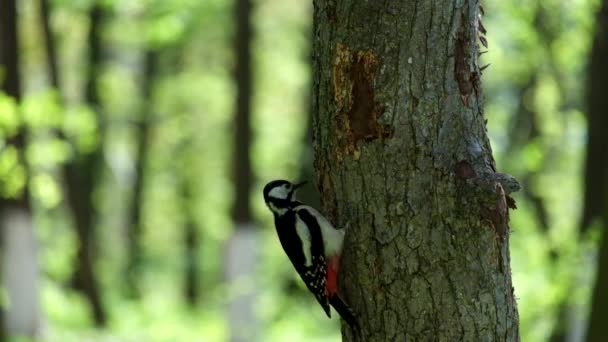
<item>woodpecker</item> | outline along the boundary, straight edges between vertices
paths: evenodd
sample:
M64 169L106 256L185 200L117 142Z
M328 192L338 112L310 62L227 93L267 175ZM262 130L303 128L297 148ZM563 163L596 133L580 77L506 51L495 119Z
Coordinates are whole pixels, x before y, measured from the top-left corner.
M330 304L352 328L358 328L353 312L338 294L337 281L343 242L345 233L343 229L337 229L321 214L315 209L296 200L296 190L307 182L295 184L285 180L274 180L265 185L263 192L264 198L266 204L274 216L275 226L281 244L289 259L309 290L315 297L324 310L327 316L331 318Z

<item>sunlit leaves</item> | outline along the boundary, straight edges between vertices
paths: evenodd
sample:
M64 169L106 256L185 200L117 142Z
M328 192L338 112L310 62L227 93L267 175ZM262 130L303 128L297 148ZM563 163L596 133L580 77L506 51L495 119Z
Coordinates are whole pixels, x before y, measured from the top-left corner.
M20 119L17 110L17 106L13 98L8 96L1 92L0 93L0 140L9 138L17 134L20 123Z
M76 147L78 152L84 154L91 152L97 147L99 141L97 121L97 114L88 106L81 105L81 106L72 107L67 109L64 116L62 126L63 132Z
M26 96L21 105L21 113L24 121L30 129L34 130L54 128L60 125L62 117L62 112L58 100L57 94L53 91L47 91Z
M47 173L39 173L32 176L31 187L32 195L39 200L40 203L46 208L50 208L54 207L59 204L62 197L61 190L58 185L55 179L54 179Z
M531 171L538 171L542 165L543 157L543 146L537 141L535 142L531 142L527 144L522 148L521 153L522 160L525 166L525 169Z
M586 77L584 73L591 36L595 0L560 1L554 0L529 2L515 0L485 3L487 15L484 19L491 45L488 53L483 56L483 63L492 63L493 67L484 74L482 80L487 100L486 111L493 147L499 147L494 151L503 152L508 148L509 154L497 153L498 167L527 182L525 191L535 196L533 201L521 194L516 194L519 209L511 216L514 233L511 240L511 247L514 283L519 301L522 340L544 340L550 334L555 317L551 317L560 301L570 298L568 285L578 272L588 272L580 267L581 253L586 249L579 244L576 227L580 208L580 179L585 129L582 120L583 100L582 96ZM538 202L545 203L551 232L539 233ZM508 141L509 130L516 126L515 121L526 137L517 141ZM573 267L572 260L579 260L579 267ZM539 292L547 294L541 298Z
M57 138L49 138L42 141L37 141L29 145L26 151L27 159L28 163L33 167L39 167L48 169L59 165L68 159L69 149L65 141Z
M15 146L9 145L3 148L0 152L0 196L8 198L13 198L17 197L21 194L25 184L26 184L26 176L27 176L25 168L19 157L19 151Z

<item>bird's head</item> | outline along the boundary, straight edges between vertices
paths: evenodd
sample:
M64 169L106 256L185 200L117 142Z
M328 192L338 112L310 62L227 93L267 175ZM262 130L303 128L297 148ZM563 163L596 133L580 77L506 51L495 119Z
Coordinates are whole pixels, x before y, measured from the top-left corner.
M264 188L263 193L265 202L269 209L274 213L281 215L296 204L296 190L300 187L307 183L306 182L302 182L295 184L285 180L275 180L268 183Z

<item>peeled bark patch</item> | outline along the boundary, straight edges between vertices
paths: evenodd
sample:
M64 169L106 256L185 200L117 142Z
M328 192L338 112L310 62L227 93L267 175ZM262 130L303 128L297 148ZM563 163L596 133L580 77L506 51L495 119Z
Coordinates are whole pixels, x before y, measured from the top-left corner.
M353 51L343 44L337 44L333 70L333 84L334 98L336 105L337 133L343 152L337 152L341 161L344 152L352 154L357 160L360 154L358 141L370 141L380 138L390 137L391 131L389 126L381 124L378 120L384 112L384 106L375 99L374 81L378 67L377 56L370 50Z

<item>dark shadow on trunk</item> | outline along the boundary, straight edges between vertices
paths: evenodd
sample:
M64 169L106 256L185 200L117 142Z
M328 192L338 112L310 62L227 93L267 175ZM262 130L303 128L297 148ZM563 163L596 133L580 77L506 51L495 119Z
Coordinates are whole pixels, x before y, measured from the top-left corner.
M94 199L94 192L102 176L103 164L103 121L101 111L101 105L97 89L97 85L100 73L100 65L102 56L101 37L101 29L105 12L101 5L95 3L89 13L90 22L88 38L89 60L85 99L88 104L96 113L100 139L95 149L83 155L77 155L63 167L63 174L66 185L66 198L72 212L79 244L75 262L72 283L75 289L82 291L86 296L90 304L94 320L96 326L105 326L107 319L107 315L102 301L100 287L95 274L94 264L96 231L95 225L99 216Z

